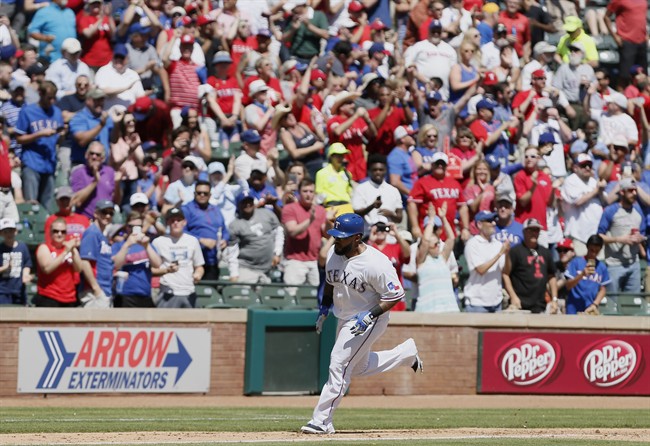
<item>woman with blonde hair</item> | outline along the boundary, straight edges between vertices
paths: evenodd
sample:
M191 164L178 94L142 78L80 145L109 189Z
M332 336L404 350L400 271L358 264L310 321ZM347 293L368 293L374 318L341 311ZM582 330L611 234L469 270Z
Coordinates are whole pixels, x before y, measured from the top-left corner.
M469 88L479 83L481 78L478 68L474 65L473 61L479 47L476 43L469 41L464 41L460 46L458 50L458 63L452 66L450 71L449 80L450 93L449 102L453 104L458 102ZM468 116L467 105L459 112L459 116L464 117Z
M417 144L415 149L412 153L412 159L414 160L418 173L419 177L431 172L432 155L437 151L439 132L433 124L424 124L419 130L417 138Z
M471 61L472 65L479 69L481 68L481 60L482 54L480 49L481 41L481 35L479 29L472 27L467 29L463 35L463 39L459 48L463 46L464 43L469 43L475 46L476 51Z

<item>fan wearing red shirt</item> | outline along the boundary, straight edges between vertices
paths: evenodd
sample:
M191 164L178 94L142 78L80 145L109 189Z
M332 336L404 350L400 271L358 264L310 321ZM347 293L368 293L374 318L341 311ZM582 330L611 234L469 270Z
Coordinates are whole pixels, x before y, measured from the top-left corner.
M363 3L357 0L350 1L348 8L349 18L360 25L353 29L351 43L362 45L362 42L371 40L371 29L368 23L368 17Z
M506 10L499 13L499 22L505 25L508 33L507 38L513 45L518 57L524 57L527 61L531 53L531 32L528 18L523 14L518 11L521 9L521 0L506 0Z
M378 107L368 110L369 115L377 129L377 135L368 147L368 152L386 155L395 147L395 143L393 134L396 128L403 125L407 126L411 124L413 117L413 113L404 98L406 90L401 88L401 97L397 98L397 92L386 85L382 85L379 90L379 103ZM399 108L398 103L403 106Z
M164 147L169 146L171 130L173 126L168 105L164 101L157 99L152 99L148 96L143 96L136 99L135 103L128 108L129 112L134 114L136 121L136 130L142 141L152 141Z
M327 122L327 127L330 143L340 142L351 152L345 156L348 162L347 170L351 173L353 180L357 182L366 177L367 173L367 164L363 151L364 137L370 140L376 136L377 132L376 128L366 109L362 107L355 108L354 100L360 96L359 93L354 93L343 91L337 95L331 108L332 118Z
M553 201L553 187L551 178L545 173L537 168L540 157L538 149L534 147L529 147L525 152L524 169L517 173L514 178L514 185L517 202L515 213L515 220L521 223L530 218L536 218L542 225L544 230L547 230L546 208Z
M191 59L191 55L194 47L195 39L193 35L189 34L180 35L182 30L178 28L174 30L174 36L169 45L165 47L163 54L163 64L169 74L170 94L170 98L169 103L172 109L181 108L187 106L194 109L199 109L199 103L198 90L201 83L197 71L199 67ZM181 58L177 61L172 61L170 58L176 39L180 39L180 48Z
M629 71L633 64L637 64L645 69L648 65L648 59L647 55L648 47L647 21L648 4L647 0L612 0L608 2L604 19L607 27L618 45L620 56L619 72L627 84L630 75ZM616 17L616 31L614 33L610 17L613 13Z
M447 175L448 156L442 152L436 152L432 157L432 173L421 177L416 181L410 192L407 203L407 211L412 233L415 238L421 238L424 225L424 219L428 214L428 210L430 203L437 209L447 202L447 212L446 217L453 229L457 211L460 215L461 225L461 238L466 241L471 235L469 229L469 212L459 182ZM443 241L446 237L443 233L442 237Z
M77 30L78 35L82 44L82 53L81 60L91 67L97 68L108 64L112 58L111 38L115 31L116 26L111 14L105 15L103 0L89 0L85 9L78 14L76 18Z
M522 91L516 94L512 102L512 109L519 109L520 112L524 114L526 119L530 117L535 109L539 98L544 97L543 92L546 85L546 73L543 69L539 69L532 72L531 77L531 89Z
M387 223L383 221L379 221L372 226L369 238L369 245L375 248L384 254L390 260L396 271L402 287L404 282L402 272L403 265L409 262L411 254L410 244L400 236L400 235L394 222ZM403 299L393 307L390 311L406 311L406 304ZM387 237L389 234L396 239L397 243L388 243Z

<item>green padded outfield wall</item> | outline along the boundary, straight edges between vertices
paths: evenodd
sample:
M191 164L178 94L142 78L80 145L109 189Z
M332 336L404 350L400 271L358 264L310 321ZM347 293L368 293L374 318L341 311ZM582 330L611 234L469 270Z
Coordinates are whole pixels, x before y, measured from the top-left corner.
M318 311L312 310L289 311L259 310L250 309L248 313L244 389L245 395L254 395L274 393L294 393L317 394L328 379L329 355L334 344L336 331L336 319L333 315L329 316L320 335L315 333L315 322L318 316Z

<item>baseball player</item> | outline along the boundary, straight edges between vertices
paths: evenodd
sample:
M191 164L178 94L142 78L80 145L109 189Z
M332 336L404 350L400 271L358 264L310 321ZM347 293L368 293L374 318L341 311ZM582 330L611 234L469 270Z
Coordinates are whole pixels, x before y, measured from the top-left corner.
M386 330L389 319L389 311L404 295L396 271L386 256L376 249L363 243L364 219L357 214L347 213L339 216L335 221L334 228L327 233L335 238L334 246L328 252L326 266L326 283L316 329L319 334L332 305L334 314L338 318L337 339L330 356L329 378L322 390L319 401L308 424L302 426L301 431L307 434L331 434L335 432L332 422L334 412L349 386L353 376L368 376L391 370L404 365L421 372L423 368L415 342L412 337L391 350L378 352L371 352L372 346Z

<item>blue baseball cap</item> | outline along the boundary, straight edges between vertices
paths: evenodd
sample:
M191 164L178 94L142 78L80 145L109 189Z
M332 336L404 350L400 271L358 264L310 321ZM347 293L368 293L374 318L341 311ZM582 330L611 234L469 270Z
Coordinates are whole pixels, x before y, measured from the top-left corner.
M242 142L245 142L251 144L259 144L261 140L261 138L259 134L256 130L252 130L250 129L243 132L242 133L240 139L241 137Z
M117 44L113 49L113 57L118 56L125 57L128 55L128 51L127 47L123 44Z
M553 144L557 143L554 135L550 132L546 132L546 133L541 134L538 141L538 145L549 144L549 143Z
M151 29L150 27L146 27L141 24L137 22L131 26L130 25L129 30L131 34L149 34L149 33Z
M441 94L437 91L431 91L426 94L426 100L429 101L440 101L443 99Z
M155 141L144 141L141 146L143 150L144 151L148 151L154 148L156 148L157 144Z
M438 20L434 20L436 19L432 20L429 26L429 30L440 29L442 29L442 23Z
M488 210L483 210L476 214L474 218L475 222L491 221L495 221L498 215L494 212L486 211Z
M377 42L372 44L368 51L369 56L371 56L378 52L385 52L385 46L383 43Z
M337 217L334 223L334 228L329 230L327 233L336 238L346 238L358 234L363 234L364 230L364 219L357 214L351 213L346 213Z
M496 102L491 99L487 98L485 98L481 100L476 104L476 110L482 109L486 109L493 110L497 106Z
M252 195L250 191L247 190L242 192L236 197L236 206L239 207L240 203L244 201L245 200L250 200L254 202L256 198Z
M260 28L262 29L258 29L256 36L260 36L268 38L272 37L272 33L269 29L265 28Z
M492 154L491 154L487 156L486 155L485 160L488 165L490 169L495 169L501 167L501 163L499 159L496 155Z

